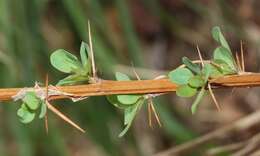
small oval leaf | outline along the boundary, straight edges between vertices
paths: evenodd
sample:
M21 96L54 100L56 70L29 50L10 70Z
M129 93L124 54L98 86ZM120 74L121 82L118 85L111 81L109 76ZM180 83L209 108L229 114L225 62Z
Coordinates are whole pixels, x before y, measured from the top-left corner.
M116 72L115 75L117 81L130 81L130 78L125 74L120 72Z
M192 87L198 88L204 86L205 85L205 81L202 76L203 75L196 75L192 77L189 81L189 85Z
M18 109L17 114L19 118L20 122L24 123L25 124L29 123L35 118L35 114L34 112L30 112L30 111L25 104L22 104L20 109Z
M182 85L178 87L176 91L177 96L184 97L191 97L195 95L197 90L196 88L193 88L188 85Z
M41 108L39 116L40 119L44 117L45 117L45 116L47 112L47 106L43 101L41 104Z
M80 53L81 61L83 66L86 66L88 63L88 57L87 53L89 49L89 47L85 42L81 42Z
M193 75L191 71L189 69L185 68L178 68L170 72L168 76L169 76L171 82L175 83L179 85L187 84L189 80Z
M228 44L228 43L225 38L221 31L220 27L218 26L216 26L212 28L212 35L214 39L224 47L231 53L231 50Z
M188 68L195 73L198 74L200 73L200 66L199 65L194 63L189 59L187 57L183 57L182 59L183 65L184 63L187 67Z
M192 114L196 114L195 113L197 110L197 108L201 101L204 96L205 92L205 90L203 87L198 94L194 102L193 103L191 108Z
M114 105L116 107L122 109L124 109L132 105L125 105L120 103L117 98L117 95L108 95L110 96L106 96L106 97L109 102L110 103Z
M78 71L82 70L81 65L82 64L78 61L77 57L66 51L62 49L58 49L60 50L57 50L51 54L50 59L52 66L59 70L60 71L66 73L76 73Z
M91 61L89 57L88 56L88 52L90 51L89 48L88 44L84 42L82 42L81 45L80 50L80 54L81 60L85 73L87 74L91 72Z
M228 75L237 73L235 69L234 71L226 62L222 60L217 59L213 61L217 66L218 64L218 68L223 75Z
M143 96L139 95L118 95L117 98L118 100L121 104L130 105L134 104Z
M215 78L217 78L223 76L222 72L221 74L221 69L218 68L220 67L217 67L211 64L205 64L202 70L202 72L206 77ZM207 79L209 78L205 78Z
M28 92L24 95L26 96L21 100L32 110L36 110L39 106L40 101L36 95L35 92Z
M236 65L232 55L226 48L222 47L219 47L215 49L214 52L214 60L221 60L227 64L232 70L236 71L237 69L236 70Z
M81 84L88 81L90 79L86 76L79 75L77 74L72 74L74 75L70 75L59 81L56 85L59 86L70 85Z
M124 136L131 126L132 123L138 111L141 107L144 102L145 101L141 100L139 101L134 105L132 105L132 106L125 109L124 114L124 123L126 126L123 131L119 134L119 138L120 137Z

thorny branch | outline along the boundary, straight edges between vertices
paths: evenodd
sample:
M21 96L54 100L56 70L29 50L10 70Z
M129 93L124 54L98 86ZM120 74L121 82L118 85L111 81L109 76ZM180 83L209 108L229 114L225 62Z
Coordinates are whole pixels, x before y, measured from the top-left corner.
M149 94L164 93L176 91L177 85L171 82L167 79L160 79L158 80L149 80L127 81L120 81L102 80L97 83L84 85L66 86L57 86L56 88L58 91L67 93L71 95L70 97L65 95L51 96L50 95L49 100L69 98L73 97L74 98L79 98L91 96L96 96L117 94ZM260 73L244 73L246 74L225 76L220 78L209 81L213 89L217 88L226 87L253 87L260 86ZM12 97L16 95L22 88L5 88L0 90L0 101L4 101L13 100Z

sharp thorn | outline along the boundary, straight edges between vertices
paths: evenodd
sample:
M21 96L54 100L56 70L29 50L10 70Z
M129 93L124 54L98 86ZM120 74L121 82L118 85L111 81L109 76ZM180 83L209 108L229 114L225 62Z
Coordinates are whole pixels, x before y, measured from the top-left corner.
M69 124L77 129L83 133L85 133L85 130L84 130L70 119L58 110L48 102L47 103L46 102L47 106L51 111L62 119Z
M149 127L153 128L152 127L151 111L151 104L149 100L148 101L148 107L147 105L148 109L148 115Z
M202 66L204 66L204 64L202 56L198 45L196 46L199 57L199 58L201 62Z
M142 80L141 79L140 77L136 71L134 66L132 62L131 65L132 63L132 68L135 75L138 80Z
M98 78L96 76L96 71L95 62L93 49L92 38L91 32L90 21L88 21L88 35L89 39L90 51L91 56L92 70L92 75L94 78L94 79Z
M151 107L156 119L159 126L161 127L163 125L161 123L158 115L155 108L154 109L153 101L151 104Z
M220 106L217 101L211 87L210 83L208 83L208 88L211 96L219 112L221 110Z
M45 103L41 103L43 104L46 104L48 101L49 97L48 93L49 91L48 87L49 89L49 78L47 73L46 75L45 84L46 90L46 94L45 92L46 96L45 99ZM46 113L44 118L45 128L46 133L47 135L49 130L48 125L48 115L47 117L48 113L47 115L48 108L46 111Z
M239 72L241 72L242 71L241 66L240 60L237 52L236 53L236 60Z
M245 66L244 55L244 51L242 39L240 43L241 53L241 59L242 67L242 71L245 72Z

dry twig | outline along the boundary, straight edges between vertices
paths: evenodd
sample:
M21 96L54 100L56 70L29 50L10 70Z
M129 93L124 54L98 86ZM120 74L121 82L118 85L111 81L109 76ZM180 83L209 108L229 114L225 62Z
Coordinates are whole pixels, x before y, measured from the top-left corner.
M182 154L187 153L193 149L201 145L211 141L214 139L221 137L222 137L233 132L241 132L246 130L255 125L260 123L260 110L238 120L233 123L218 129L214 131L192 140L188 142L171 148L165 151L163 151L155 155L156 156L172 156L172 155L176 156Z
M243 141L243 142L234 143L226 145L220 146L221 147L216 147L212 149L210 149L206 152L208 156L209 155L212 156L220 154L226 152L230 152L240 149L247 144L247 141Z
M245 156L250 155L248 154L254 150L256 150L257 146L258 148L260 144L260 133L259 133L255 135L250 139L249 138L247 145L243 148L242 148L238 151L232 154L231 156Z

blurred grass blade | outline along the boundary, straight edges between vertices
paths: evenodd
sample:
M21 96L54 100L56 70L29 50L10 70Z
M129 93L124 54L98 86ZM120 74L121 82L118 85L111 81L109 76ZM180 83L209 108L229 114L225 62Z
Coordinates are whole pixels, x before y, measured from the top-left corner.
M144 61L141 50L141 46L140 46L138 38L134 29L134 25L132 21L132 17L130 15L128 7L127 2L126 0L115 0L115 3L117 8L119 21L122 26L122 31L123 29L124 37L126 38L127 48L128 46L128 51L134 63L135 64L139 66L143 66L145 61Z
M94 53L96 60L97 58L96 62L102 62L101 64L97 64L98 66L99 67L105 71L103 72L108 72L112 70L112 68L115 63L116 62L114 57L112 57L112 53L110 49L111 48L108 48L106 44L100 36L99 34L93 26L92 29L92 36L94 49ZM83 9L81 5L79 5L78 1L77 1L66 0L62 1L64 6L70 17L73 23L76 27L76 31L77 33L81 38L81 40L86 41L87 39L88 34L87 27L87 18L85 14L83 13L82 9Z
M158 97L155 102L156 104L155 106L158 111L159 115L160 113L160 118L163 126L162 127L164 131L168 134L168 137L170 137L174 140L179 144L187 141L192 139L196 136L194 132L186 127L176 118L175 118L170 110L170 109L165 103L167 102L162 98L158 99Z

